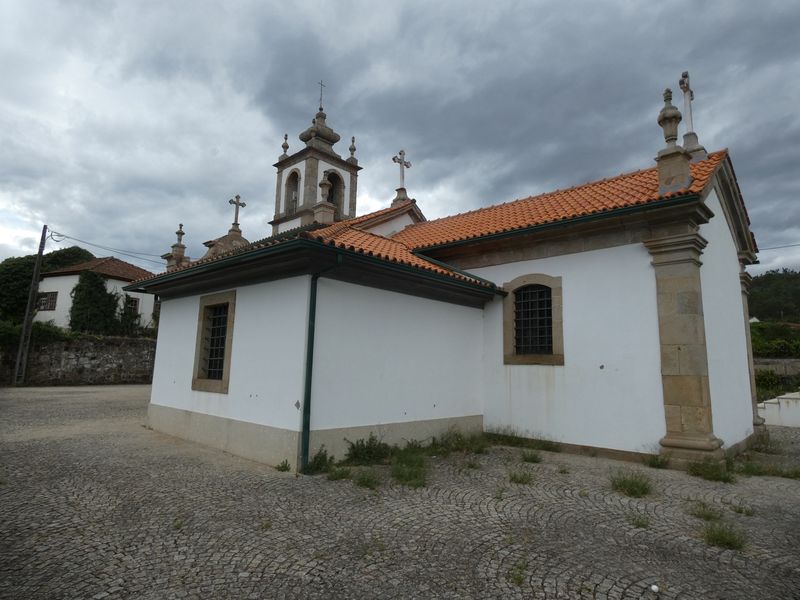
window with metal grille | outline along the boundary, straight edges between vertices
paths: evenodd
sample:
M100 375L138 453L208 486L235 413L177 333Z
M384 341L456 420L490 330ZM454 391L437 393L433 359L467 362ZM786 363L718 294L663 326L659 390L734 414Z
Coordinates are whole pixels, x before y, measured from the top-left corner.
M139 309L139 298L132 297L127 295L126 302L126 306L131 312L138 313Z
M514 341L516 354L553 354L552 301L552 289L546 286L537 284L522 287L515 290L514 309L515 337Z
M227 333L228 309L228 303L206 307L206 334L204 342L205 358L205 375L207 379L214 379L221 380L223 376L225 359L225 349Z
M56 306L58 292L45 292L43 293L39 293L37 300L37 310L42 311L50 311L55 310Z

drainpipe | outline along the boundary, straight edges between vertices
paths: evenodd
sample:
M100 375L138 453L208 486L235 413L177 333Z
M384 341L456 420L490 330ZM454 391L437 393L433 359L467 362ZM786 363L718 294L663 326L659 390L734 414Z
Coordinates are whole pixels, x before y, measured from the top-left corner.
M339 266L343 258L341 254L337 254L336 265L313 274L311 280L307 332L307 343L302 421L300 471L304 470L308 464L309 458L310 434L311 406L311 398L313 375L313 363L316 313L317 291L318 280L321 275Z

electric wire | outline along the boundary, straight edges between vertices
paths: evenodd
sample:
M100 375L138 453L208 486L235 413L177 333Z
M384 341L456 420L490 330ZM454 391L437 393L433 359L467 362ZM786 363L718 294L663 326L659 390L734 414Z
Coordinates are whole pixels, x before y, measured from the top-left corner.
M120 249L106 246L84 240L58 232L51 230L48 237L58 243L62 242L64 239L68 239L122 255L139 260L162 266L163 262L144 257L155 257L160 258L160 256L152 254Z

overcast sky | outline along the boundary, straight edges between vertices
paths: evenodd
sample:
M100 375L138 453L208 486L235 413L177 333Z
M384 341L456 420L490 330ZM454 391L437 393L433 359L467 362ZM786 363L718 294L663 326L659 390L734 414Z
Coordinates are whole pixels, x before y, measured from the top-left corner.
M189 256L202 256L202 242L225 234L233 215L228 199L239 193L247 204L240 218L244 235L252 241L267 236L274 209L275 168L284 132L289 134L290 154L302 147L297 135L308 126L317 108L320 79L324 80L327 121L343 138L335 148L346 157L350 136L355 134L360 164L358 213L388 207L398 183L397 167L390 160L402 147L413 164L406 177L407 188L429 219L652 166L664 139L656 120L664 87L674 88L678 107L683 108L676 81L688 69L695 92L694 121L701 143L710 151L728 146L760 247L800 244L800 2L721 2L355 2L69 1L5 0L0 9L0 258L35 252L42 224L81 240L157 256L169 250L178 222L184 223ZM763 251L755 274L769 268L800 268L800 247ZM158 272L163 262L148 263L117 256ZM70 244L48 241L47 251ZM99 257L110 253L87 245Z

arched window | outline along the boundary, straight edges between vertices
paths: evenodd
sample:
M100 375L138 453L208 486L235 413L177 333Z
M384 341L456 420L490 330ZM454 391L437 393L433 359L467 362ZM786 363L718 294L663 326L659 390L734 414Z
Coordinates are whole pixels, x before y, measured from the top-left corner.
M540 274L532 274L518 277L503 286L508 293L503 302L503 343L505 364L531 364L564 365L564 350L562 312L562 293L561 278Z
M290 173L286 181L284 197L285 209L285 213L288 215L294 214L297 210L300 185L300 174L295 170Z
M328 201L332 203L336 207L335 216L336 219L340 219L342 215L344 196L344 183L340 176L334 172L329 172L327 178L331 185L328 195Z
M553 354L552 295L551 287L537 284L517 288L514 292L514 315L515 329L514 336L515 354L519 355L536 354Z

